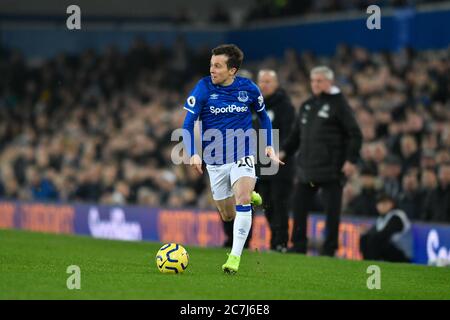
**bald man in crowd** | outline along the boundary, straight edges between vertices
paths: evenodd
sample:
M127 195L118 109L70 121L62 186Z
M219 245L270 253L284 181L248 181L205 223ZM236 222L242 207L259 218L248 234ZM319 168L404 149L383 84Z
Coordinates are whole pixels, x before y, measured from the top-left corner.
M271 234L270 249L282 252L286 252L288 237L288 223L290 207L290 196L292 192L295 173L295 162L288 158L285 166L280 166L277 174L273 175L265 175L260 172L262 165L258 164L257 169L259 178L256 189L263 198L263 208L271 230ZM268 115L272 122L272 129L279 129L279 142L281 146L287 138L295 118L295 110L286 92L279 85L277 74L274 70L262 70L258 72L257 84L264 98Z

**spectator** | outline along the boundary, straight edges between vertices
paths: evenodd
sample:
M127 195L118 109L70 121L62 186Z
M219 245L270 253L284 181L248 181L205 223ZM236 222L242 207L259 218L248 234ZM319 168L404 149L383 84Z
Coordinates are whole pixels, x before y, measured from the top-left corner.
M420 166L420 153L418 149L417 143L415 139L412 135L404 135L401 139L401 155L402 171L402 175L411 168Z
M423 220L437 222L450 223L450 163L444 163L439 168L438 185L433 191L429 193L425 201L423 213Z
M97 202L100 200L102 192L102 186L100 182L100 169L98 164L92 166L92 167L81 172L80 183L77 188L74 196L76 200L80 201L93 202Z
M376 183L376 173L375 169L369 166L367 166L360 170L361 192L349 202L346 209L345 213L356 216L360 216L375 217L378 215L376 207L376 198L377 194Z
M381 260L393 262L410 262L412 253L412 243L411 224L406 215L402 210L396 209L395 200L387 194L380 194L377 200L377 210L379 215L374 226L361 236L360 241L360 249L364 259L369 260Z
M140 187L138 193L138 204L143 205L151 207L158 207L160 204L158 196L158 194L150 189L146 187Z
M436 158L435 151L427 149L423 150L420 161L420 166L421 170L434 169L436 166Z
M19 198L19 186L16 180L14 179L7 179L3 187L3 193L1 197L4 199L11 200L15 200Z
M130 193L130 189L129 185L125 182L124 181L120 181L116 183L114 190L111 196L111 200L113 204L116 204L123 205L129 202Z
M420 191L422 195L422 210L421 214L419 218L421 220L425 219L424 211L425 201L429 198L431 193L437 188L438 184L437 180L437 176L434 170L432 169L426 169L421 172L420 181Z
M442 149L438 149L436 153L436 164L439 165L444 164L450 162L450 152L449 150L445 148L440 148Z
M385 192L395 199L397 198L401 191L401 160L397 157L393 155L389 155L385 160L381 166L381 177L383 185L384 192Z
M36 167L29 167L27 170L27 181L31 188L31 194L33 200L42 201L58 200L58 194L54 184L47 178L41 178L37 171Z
M402 191L399 197L399 208L406 212L410 220L420 220L422 215L424 198L424 193L420 189L417 172L413 171L409 171L403 176L402 185Z
M382 163L385 159L388 153L387 150L386 145L381 141L377 141L372 144L372 158L374 163L378 165Z

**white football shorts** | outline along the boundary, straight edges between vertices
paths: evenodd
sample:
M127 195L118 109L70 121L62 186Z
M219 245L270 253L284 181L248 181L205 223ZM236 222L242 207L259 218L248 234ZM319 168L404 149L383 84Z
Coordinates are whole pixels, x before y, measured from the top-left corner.
M237 180L242 177L251 177L256 179L255 165L254 156L246 156L236 162L220 165L206 165L210 180L212 194L214 200L222 200L233 196L233 192L232 187Z

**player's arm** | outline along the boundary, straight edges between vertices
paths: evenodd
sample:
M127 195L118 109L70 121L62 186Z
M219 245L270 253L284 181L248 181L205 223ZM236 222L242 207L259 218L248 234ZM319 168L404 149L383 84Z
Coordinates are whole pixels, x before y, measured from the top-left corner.
M258 118L262 129L266 129L266 143L267 145L265 150L265 154L272 160L277 163L284 165L284 162L281 161L276 154L272 142L272 126L271 121L265 109L264 99L257 88L258 97L256 105L255 107Z
M198 115L192 113L188 111L185 118L183 126L183 143L185 144L185 148L189 157L189 164L192 166L201 174L203 173L202 168L202 161L200 156L197 151L195 144L195 139L194 128L195 122L198 118Z
M187 111L183 125L183 142L185 146L185 149L190 159L190 165L194 167L196 171L201 174L203 173L202 166L202 161L200 156L196 148L195 143L194 125L199 116L204 100L205 87L201 79L199 82L190 94L186 101L184 108Z

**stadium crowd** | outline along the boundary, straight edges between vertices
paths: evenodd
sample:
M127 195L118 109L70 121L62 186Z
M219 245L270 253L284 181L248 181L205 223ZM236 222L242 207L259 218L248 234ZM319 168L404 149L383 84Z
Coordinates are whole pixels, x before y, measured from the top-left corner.
M173 164L171 158L172 147L178 142L170 142L172 131L182 126L185 112L182 107L187 94L199 78L209 73L210 48L191 50L180 37L171 50L160 45L150 46L139 38L125 54L112 46L100 53L89 50L75 56L62 54L38 64L29 64L17 50L0 50L0 142L0 197L4 199L51 201L100 202L106 204L135 204L153 206L213 208L206 175L200 177L187 167ZM277 70L281 84L290 95L296 108L309 96L309 70L316 65L328 65L335 71L336 83L348 98L363 132L364 140L358 174L344 188L343 213L359 216L376 216L375 205L377 192L384 191L393 196L412 220L450 222L450 50L416 52L406 49L393 53L371 53L361 48L341 45L332 57L320 57L308 52L299 53L293 50L286 50L283 58L247 63L243 67L254 74L262 67Z
M297 16L307 16L326 13L335 13L356 11L356 10L365 12L368 6L373 5L379 5L382 9L389 8L394 8L420 5L425 3L426 1L423 0L386 0L382 1L366 0L305 0L301 1L289 0L280 1L272 0L256 0L254 6L251 7L247 15L247 21L257 21L271 19L276 19ZM439 3L443 1L435 0L427 2Z
M329 13L333 14L340 13L365 12L370 5L378 5L382 10L387 9L393 9L420 6L426 4L436 4L444 2L448 0L385 0L381 1L369 0L304 0L300 1L296 0L254 0L250 6L244 6L243 13L241 7L231 7L219 2L214 4L206 18L207 23L212 25L216 24L225 25L233 24L234 15L238 15L238 20L240 24L247 24L249 23L283 19L295 17L308 17L320 14ZM196 24L199 20L198 14L188 7L182 7L170 17L164 17L165 21L177 24L182 24L187 25Z
M294 18L305 18L327 14L340 14L365 13L367 9L370 5L377 5L383 10L417 7L422 5L437 4L442 3L449 0L336 0L254 0L231 5L223 1L214 2L204 15L200 15L196 10L189 6L182 6L172 12L159 16L152 16L147 19L152 22L186 26L202 24L223 26L230 25L241 26L256 23Z

